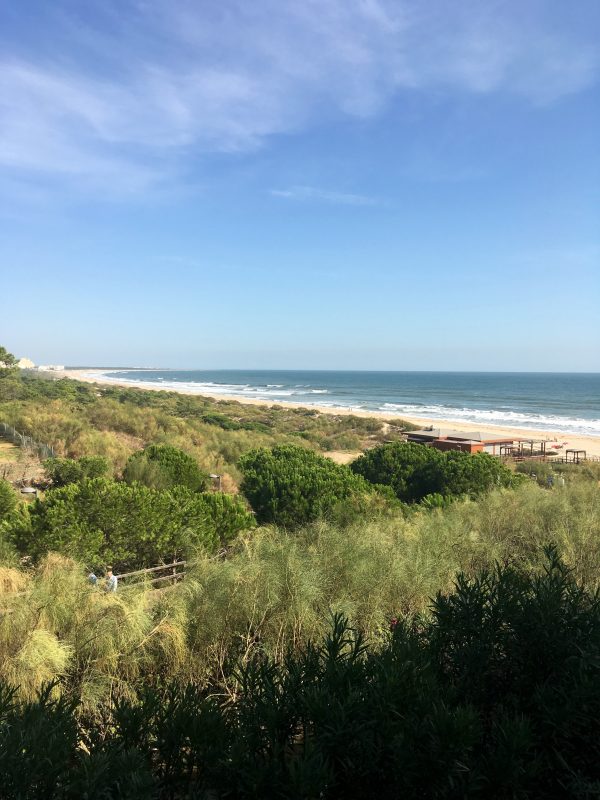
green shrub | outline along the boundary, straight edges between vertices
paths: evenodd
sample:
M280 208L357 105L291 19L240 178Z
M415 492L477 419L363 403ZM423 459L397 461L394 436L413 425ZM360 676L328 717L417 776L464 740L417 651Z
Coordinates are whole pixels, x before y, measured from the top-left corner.
M30 510L30 524L15 529L15 541L20 551L37 559L49 551L56 551L80 560L89 566L112 562L121 569L155 565L164 559L179 558L189 554L199 547L214 549L218 542L218 534L203 497L183 487L176 487L171 491L156 491L137 483L131 485L97 477L48 491L43 499L36 500Z
M17 496L10 483L4 480L0 479L0 523L11 516L15 510L17 505Z
M240 459L239 466L243 476L241 490L249 501L260 523L273 523L290 528L299 526L331 513L337 505L355 496L368 494L372 490L361 477L354 475L349 469L313 452L294 445L280 445L271 450L263 449L251 451Z
M397 442L372 448L349 465L352 471L374 484L383 484L391 486L399 499L408 502L421 500L429 495L468 495L474 497L494 487L518 485L520 479L498 459L486 453L469 454L455 451L443 452L420 444Z
M0 346L0 377L4 380L10 379L11 375L15 374L18 370L18 359L11 353L7 351L5 347Z
M78 459L62 458L51 458L44 461L43 465L47 478L55 489L87 478L94 478L106 476L110 469L108 461L100 456L83 456Z
M415 476L415 483L425 495L435 493L447 496L467 495L471 497L475 497L496 487L509 487L517 485L522 479L505 466L498 458L483 452L474 454L452 451L441 453L441 459L433 459L420 467Z
M202 471L193 457L174 447L166 445L151 445L142 451L132 455L126 465L123 475L124 480L128 483L138 482L148 487L158 489L169 489L175 486L183 486L195 492L203 491L207 487L209 479L207 474Z
M238 430L242 428L242 425L234 420L232 420L225 415L214 412L203 413L201 417L202 421L208 424L215 425L224 430Z
M240 533L256 527L256 522L254 516L248 509L242 498L220 492L210 493L199 494L205 512L222 544L230 542Z
M356 474L362 476L371 483L391 486L399 499L407 501L417 500L429 493L420 484L419 471L426 464L433 460L439 460L441 456L439 452L418 444L400 442L396 442L371 449L350 464L350 469Z

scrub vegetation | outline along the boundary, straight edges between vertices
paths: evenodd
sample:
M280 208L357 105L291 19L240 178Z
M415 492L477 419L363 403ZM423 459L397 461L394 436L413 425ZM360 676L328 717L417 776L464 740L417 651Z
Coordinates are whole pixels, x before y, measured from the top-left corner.
M108 459L115 474L121 474L131 455L149 445L170 445L191 455L203 473L219 473L234 486L239 479L238 460L243 454L258 447L271 447L282 444L296 444L318 452L343 451L356 452L373 445L400 438L402 430L412 427L401 420L393 427L375 418L324 414L312 409L257 406L173 393L90 385L67 379L56 380L12 372L0 382L0 419L24 431L38 441L51 443L59 455L64 457L101 456Z

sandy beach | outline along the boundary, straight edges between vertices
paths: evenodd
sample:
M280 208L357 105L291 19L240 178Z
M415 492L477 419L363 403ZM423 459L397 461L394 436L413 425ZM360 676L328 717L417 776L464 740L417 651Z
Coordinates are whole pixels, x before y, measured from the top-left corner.
M391 423L400 418L423 427L448 428L459 431L478 431L485 436L525 437L550 440L554 443L564 445L564 448L585 450L588 455L600 456L600 437L582 436L564 432L559 429L546 430L488 425L484 426L464 423L449 419L435 419L384 413L351 408L311 405L310 407L322 413L338 416L351 414L356 416L369 417L385 420ZM206 397L210 399L267 407L275 406L294 408L303 407L302 403L285 402L281 401L273 402L255 398L199 392L170 387L166 390L153 386L134 386L129 382L117 379L106 379L103 370L86 369L82 370L53 371L53 376L69 378L92 384L105 385L116 385L146 391L178 391L179 393Z

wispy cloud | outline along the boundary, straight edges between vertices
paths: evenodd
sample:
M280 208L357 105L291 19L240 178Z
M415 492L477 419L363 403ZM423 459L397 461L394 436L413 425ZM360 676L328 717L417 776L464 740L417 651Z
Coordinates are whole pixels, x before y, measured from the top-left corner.
M294 186L286 189L271 189L270 194L274 196L293 200L306 201L317 201L339 205L362 206L371 206L380 205L381 201L377 198L358 194L324 190L319 188L307 186Z
M73 17L72 5L59 0L46 10L47 37L56 45L39 49L32 34L1 42L5 60L0 65L0 165L12 174L39 174L99 186L117 186L124 192L139 192L173 177L192 154L251 151L262 146L270 136L301 131L329 119L373 117L390 102L402 102L403 92L514 93L534 104L552 103L597 81L599 66L593 27L571 24L569 10L550 18L543 3L500 2L487 4L474 0L453 4L440 0L420 5L404 0L280 0L204 2L184 0L120 0L118 7L99 0L86 3L86 16L95 26ZM369 198L320 191L321 200L366 205Z

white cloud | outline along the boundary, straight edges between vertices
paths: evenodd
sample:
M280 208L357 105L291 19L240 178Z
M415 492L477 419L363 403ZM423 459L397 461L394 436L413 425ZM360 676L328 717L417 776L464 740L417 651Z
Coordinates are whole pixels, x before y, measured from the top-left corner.
M93 31L79 23L61 32L66 13L56 17L56 53L42 57L22 42L3 49L10 55L0 66L0 164L12 172L40 173L136 191L161 182L177 171L190 153L249 151L261 146L269 136L300 131L330 118L374 116L389 102L402 101L402 92L446 91L475 93L512 92L535 104L549 103L590 86L597 78L599 65L591 31L574 30L546 18L543 5L532 1L527 11L519 1L483 4L477 0L463 0L459 5L437 0L421 5L402 0L268 0L252 3L240 0L207 3L190 0L122 0L106 29ZM84 58L75 37L93 57Z
M274 196L294 200L307 201L311 200L340 205L363 206L370 206L379 205L380 201L376 198L358 194L335 191L330 191L308 186L294 186L287 189L273 189L269 192Z

